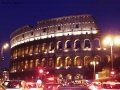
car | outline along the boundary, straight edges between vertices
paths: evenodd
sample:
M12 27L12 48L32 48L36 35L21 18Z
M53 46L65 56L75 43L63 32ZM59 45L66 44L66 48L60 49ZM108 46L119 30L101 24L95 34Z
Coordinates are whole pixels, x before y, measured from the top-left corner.
M100 86L101 86L101 82L91 82L88 87L89 87L90 90L99 90Z
M27 85L29 90L33 90L37 89L36 84L35 82L26 82Z
M20 89L21 87L21 80L8 80L3 82L3 86L6 88L13 88Z
M59 83L46 83L45 85L44 83L44 87L43 90L57 90L58 88L59 87L63 85Z
M59 89L57 90L90 90L88 87L84 86L62 86L57 88Z
M107 82L102 82L101 84L101 88L100 86L99 90L120 90L120 82L113 82L109 81Z

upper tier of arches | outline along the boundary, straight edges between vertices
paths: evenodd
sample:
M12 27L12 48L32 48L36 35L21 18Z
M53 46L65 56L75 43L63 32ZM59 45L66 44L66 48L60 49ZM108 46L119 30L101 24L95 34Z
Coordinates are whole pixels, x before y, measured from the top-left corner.
M73 35L90 34L96 34L100 32L93 17L94 16L87 14L89 15L77 15L62 17L50 19L45 20L37 22L37 25L35 26L31 26L27 25L18 29L12 33L10 37L11 39L10 44L11 42L11 48L23 43L30 42L36 40L44 39L49 38L62 36Z

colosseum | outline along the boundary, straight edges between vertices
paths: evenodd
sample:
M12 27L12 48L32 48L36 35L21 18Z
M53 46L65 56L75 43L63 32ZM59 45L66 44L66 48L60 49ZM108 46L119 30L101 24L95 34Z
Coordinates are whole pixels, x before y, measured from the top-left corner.
M20 79L31 80L35 80L39 78L39 69L43 69L44 70L44 74L47 75L45 72L49 71L49 75L56 77L60 80L64 79L67 80L81 80L85 78L85 73L87 69L88 64L94 59L100 62L102 62L106 56L106 55L110 56L110 52L109 51L104 49L102 43L102 38L103 33L98 27L95 21L95 20L91 14L84 14L82 15L76 15L66 16L55 18L48 19L40 21L34 26L27 25L17 29L11 34L10 39L11 48L10 53L10 79Z

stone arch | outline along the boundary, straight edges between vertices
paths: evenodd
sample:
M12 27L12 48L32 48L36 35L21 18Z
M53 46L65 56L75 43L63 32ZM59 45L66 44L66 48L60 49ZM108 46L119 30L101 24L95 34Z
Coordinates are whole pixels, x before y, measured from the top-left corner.
M42 46L42 52L45 52L46 50L46 43L43 43Z
M111 56L108 55L104 56L106 57L108 63L109 62L111 61Z
M16 69L15 66L16 68L15 63L12 63L12 71L16 70Z
M21 48L19 48L18 51L18 56L21 56Z
M20 70L21 68L20 62L18 62L17 69Z
M95 61L101 62L101 57L98 55L97 54L94 58Z
M85 39L84 42L84 48L90 48L91 46L90 40L89 39Z
M27 69L28 69L28 59L27 61L26 59L24 68Z
M80 66L81 65L81 61L79 56L76 56L74 59L74 66Z
M93 44L95 49L96 48L100 48L100 40L97 38L95 38Z
M17 67L17 63L14 63L14 68L16 71Z
M16 48L15 53L15 57L19 56L17 54L17 52L18 50Z
M14 50L13 55L14 58L17 57L17 50Z
M54 62L53 58L49 58L48 65L50 67L54 67Z
M41 67L45 67L45 64L46 58L42 58L41 63L40 67L41 65Z
M65 47L66 49L70 49L71 47L71 41L70 40L66 40L65 43Z
M35 53L39 53L39 45L38 43L35 47Z
M31 45L29 49L29 54L33 54L33 45Z
M25 62L21 61L21 69L24 69L24 63Z
M88 66L89 62L90 64L91 58L90 56L89 56L85 56L84 59L84 66Z
M72 64L71 58L70 57L66 57L65 60L65 66L71 66Z
M76 49L80 49L81 45L81 43L79 39L76 39L74 42L74 48Z
M62 41L58 41L57 44L57 50L62 50L63 46Z
M30 66L28 67L33 68L34 63L33 60L30 60Z
M39 59L36 59L35 62L35 67L37 68L39 65Z
M49 51L50 51L54 50L55 46L53 42L50 42L49 45Z
M63 63L62 65L62 58L60 57L58 57L56 61L56 66L58 67L62 67Z
M28 46L26 46L25 50L25 54L28 54Z
M24 53L25 55L24 51L25 53L24 48L23 46L22 48L22 52L21 52L23 57Z

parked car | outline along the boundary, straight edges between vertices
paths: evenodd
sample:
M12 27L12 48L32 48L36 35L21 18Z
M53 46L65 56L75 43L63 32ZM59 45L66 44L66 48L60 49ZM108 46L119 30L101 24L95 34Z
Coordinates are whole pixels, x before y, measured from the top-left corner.
M90 90L88 87L84 86L61 86L63 87L58 87L58 90Z
M43 90L57 90L58 88L58 87L62 86L62 84L56 83L46 83L48 84L44 84L44 86Z
M21 80L8 80L3 82L3 86L6 88L17 88L15 89L19 88L17 89L21 88Z
M35 82L28 82L26 83L27 85L29 90L36 90L37 89L36 84Z
M100 86L99 90L120 90L120 82L112 82L108 81L110 82L102 82L101 84L101 88Z

